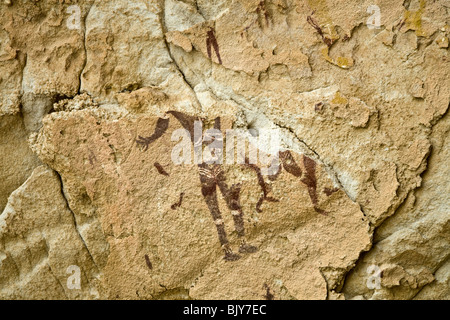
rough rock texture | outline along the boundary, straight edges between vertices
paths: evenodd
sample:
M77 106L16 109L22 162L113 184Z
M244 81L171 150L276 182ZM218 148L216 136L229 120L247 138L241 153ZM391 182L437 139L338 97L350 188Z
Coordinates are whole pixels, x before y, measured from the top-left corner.
M434 147L433 153L428 162L428 168L423 176L424 180L421 187L412 192L397 211L395 215L387 219L375 232L373 248L359 260L357 266L350 274L346 281L344 292L347 296L367 295L375 298L392 299L431 298L435 299L450 298L450 287L448 281L448 266L450 234L449 230L450 226L449 219L450 206L449 197L450 188L445 179L450 175L448 163L450 144L448 134L450 127L450 119L447 114L439 123L435 125L430 140ZM374 292L368 289L364 280L364 276L369 265L379 265L383 273L381 280L382 287Z
M74 216L61 192L61 184L59 176L51 169L40 165L22 186L11 194L8 204L3 212L0 228L0 233L2 244L1 266L2 270L0 277L2 285L0 291L3 299L41 299L45 297L58 299L67 298L99 298L95 288L98 269L78 230L74 220ZM66 270L69 265L78 265L83 266L83 275L81 283L83 290L69 290L66 285L67 274Z
M450 212L449 132L450 66L447 42L450 34L450 7L446 0L372 1L219 0L43 1L12 0L0 2L0 211L0 299L52 298L97 299L449 299ZM206 129L215 130L240 129L247 132L248 147L280 159L276 170L265 170L271 163L176 164L172 156L183 140L191 151L208 148ZM281 136L278 150L269 150L261 137L275 130ZM199 145L195 121L202 121L205 141ZM80 270L78 288L71 284L73 265ZM180 132L191 133L191 139L176 134Z
M0 185L0 210L3 211L8 200L9 195L23 183L31 174L34 168L39 164L39 160L36 155L32 152L27 142L27 136L23 122L23 119L20 114L2 116L0 122L0 152L1 156L0 167L0 179L2 182Z

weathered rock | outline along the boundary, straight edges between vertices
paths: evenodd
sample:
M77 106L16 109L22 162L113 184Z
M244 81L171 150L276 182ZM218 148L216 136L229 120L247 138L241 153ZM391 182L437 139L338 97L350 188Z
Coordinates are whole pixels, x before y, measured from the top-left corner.
M22 184L30 175L34 168L40 164L40 162L36 155L31 150L27 142L27 137L22 117L18 114L14 115L6 115L0 117L0 153L1 157L0 164L0 211L3 211L8 199L9 195Z
M292 152L293 157L281 161L281 173L271 179L262 177L259 167L248 165L220 165L212 167L174 164L170 154L178 143L171 141L173 131L184 127L191 117L180 113L171 113L166 120L148 116L135 119L124 117L107 119L108 113L99 109L88 109L80 111L53 113L45 119L43 129L33 144L41 159L59 172L63 179L68 201L82 198L73 188L85 191L85 201L95 208L95 214L104 231L110 252L103 270L102 280L110 296L124 298L157 297L168 290L186 290L192 298L263 298L265 283L278 298L327 298L327 284L331 290L341 284L345 271L352 267L360 252L370 246L370 240L368 223L357 205L341 190L337 188L318 160ZM79 205L70 205L78 221L86 220L89 213L78 211ZM168 130L156 140L147 143L144 137L161 132L165 122ZM224 233L219 227L224 223L229 236L230 246L234 254L228 252L228 241L223 241ZM236 233L232 232L236 211L242 212L245 220L234 222ZM231 205L232 190L238 187L235 199L242 208ZM258 252L246 254L245 249L252 244ZM213 195L209 197L207 185L212 183ZM245 226L246 238L241 234L242 222ZM239 251L244 251L238 261L226 261L236 259ZM337 272L334 276L326 279L330 270ZM227 118L221 118L221 124L231 123ZM91 252L95 260L101 260L95 252ZM244 246L240 243L245 238L249 244ZM282 161L291 161L295 169ZM217 239L215 223L219 226ZM220 289L226 284L227 290Z
M345 282L344 292L347 297L362 295L367 298L378 299L410 299L414 297L432 298L433 293L429 292L428 286L445 287L446 267L441 265L446 263L450 255L450 221L448 196L449 192L449 167L447 161L449 154L449 141L450 119L448 115L434 127L431 137L433 148L433 153L428 163L428 168L423 177L423 182L420 188L410 194L404 204L398 209L396 214L383 223L376 231L374 239L375 245L358 263ZM371 275L367 271L371 265L377 266L381 270L380 284L379 288L367 288L367 280ZM443 298L448 299L448 288L436 289L436 298ZM437 279L437 270L441 270Z
M448 109L450 100L448 43L450 23L446 1L347 1L247 0L211 2L203 0L31 1L19 0L0 2L0 152L0 210L9 201L1 216L0 257L0 298L132 298L151 299L184 298L309 299L448 299L448 257L450 253L448 214ZM219 166L175 163L171 154L180 148L179 129L193 130L193 120L202 118L204 128L244 129L251 144L266 153L282 155L280 174L260 175L266 165L224 164ZM81 269L81 289L68 289L67 261ZM259 139L272 129L280 133L280 150L271 150ZM36 258L27 258L27 251L36 252ZM49 167L40 167L36 156Z
M448 300L450 293L450 277L449 262L447 261L444 265L437 270L434 275L435 281L422 288L422 289L413 299L426 300L433 300L431 299L438 300L436 299Z
M59 177L53 170L40 165L33 172L31 176L20 188L13 192L5 209L0 216L0 267L2 271L0 275L0 298L5 299L40 299L44 298L63 299L87 299L100 298L96 287L98 282L98 270L74 222L74 217L63 196ZM72 273L69 268L74 265L83 267L80 276L81 290L70 290L70 277Z

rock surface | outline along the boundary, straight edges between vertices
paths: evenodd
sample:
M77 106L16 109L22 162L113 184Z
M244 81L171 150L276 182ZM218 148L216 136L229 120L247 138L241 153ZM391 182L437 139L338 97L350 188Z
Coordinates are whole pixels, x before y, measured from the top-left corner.
M449 137L450 65L449 60L450 8L445 0L378 1L376 5L369 1L222 0L213 2L201 0L99 1L15 0L0 2L0 180L0 299L449 299L450 212ZM199 162L177 163L173 157L200 152L214 158L218 151L210 152L212 144L230 141L225 130L239 130L247 147L279 161L275 169L266 169L275 163L243 161L221 164ZM277 150L270 149L262 137L275 135L280 138ZM201 122L204 143L196 130ZM213 129L223 132L221 140Z

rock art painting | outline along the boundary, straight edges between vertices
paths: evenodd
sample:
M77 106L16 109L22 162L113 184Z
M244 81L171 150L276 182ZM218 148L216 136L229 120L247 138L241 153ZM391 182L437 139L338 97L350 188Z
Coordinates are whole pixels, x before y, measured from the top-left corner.
M43 299L92 300L259 300L268 307L272 300L371 300L450 299L449 130L450 81L449 62L450 12L447 0L370 1L310 0L116 0L106 1L0 0L0 300ZM189 303L187 313L200 312L195 302ZM220 310L207 309L207 316L220 314ZM233 316L242 311L234 305Z

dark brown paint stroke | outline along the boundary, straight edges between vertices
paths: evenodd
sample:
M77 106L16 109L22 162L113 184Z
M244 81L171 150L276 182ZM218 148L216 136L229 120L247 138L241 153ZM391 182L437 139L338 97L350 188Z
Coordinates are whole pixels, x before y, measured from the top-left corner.
M161 164L160 164L157 162L155 162L154 165L157 170L158 170L159 174L166 175L164 176L169 176L169 175L164 169Z
M268 196L269 190L268 186L266 183L259 167L253 164L249 164L249 161L247 157L245 160L245 166L251 169L256 172L257 176L258 182L263 192L263 194L258 201L256 205L256 209L258 213L262 212L261 207L264 201L274 202L278 202L280 200Z
M201 186L201 191L209 210L216 225L219 241L223 249L225 254L224 259L228 261L234 261L239 259L241 257L237 254L233 253L230 247L226 232L224 223L216 223L218 220L222 220L222 216L220 212L217 196L217 190L216 192L218 181L216 175L214 171L215 166L211 166L204 163L198 165L199 169L204 169L199 171Z
M323 42L330 48L333 43L333 40L329 38L325 37L325 36L320 26L319 25L312 16L308 16L307 18L307 22L318 32L321 37ZM314 13L315 12L311 13L314 14Z
M274 296L270 291L270 287L265 283L263 287L266 291L266 295L265 293L264 297L267 301L268 300L274 300Z
M153 269L152 264L150 260L148 255L146 253L145 255L145 260L147 265L150 270L151 270Z
M327 196L329 196L334 193L340 190L338 189L340 188L334 188L332 189L328 188L324 188L323 191Z
M295 176L295 177L299 177L302 175L302 171L295 161L294 158L289 150L281 152L280 153L280 158L284 168L287 172Z
M311 200L314 206L315 211L320 214L327 215L325 211L317 207L318 203L317 190L316 165L316 162L312 159L303 155L303 163L306 171L304 176L301 180L308 188L308 192Z
M94 159L95 161L97 160L95 155L92 150L89 150L89 156L88 158L91 165L94 165Z
M147 137L138 136L139 139L136 140L137 143L143 146L145 152L148 148L149 144L161 137L165 132L168 128L169 123L169 119L158 118L156 125L155 131L154 132L151 136Z
M222 62L219 51L219 48L216 37L215 38L214 30L213 28L209 28L211 29L207 31L207 37L206 41L207 51L209 59L211 59L212 54L211 53L211 46L213 47L219 62L219 64L222 64Z
M233 211L237 211L240 213L237 215L233 215L233 219L235 228L235 230L240 238L245 236L243 214L242 208L240 202L240 197L241 185L240 183L231 185L231 187L228 187L225 177L221 169L215 177L218 186L224 198L228 208Z
M316 191L317 186L317 182L315 174L316 169L316 165L315 161L308 157L304 156L303 157L303 162L306 170L305 175L301 180L308 188L310 195L311 201L315 206L318 202Z
M199 121L201 119L198 117L196 117L185 114L181 112L175 111L168 111L167 113L171 114L172 115L178 120L185 130L187 130L190 134L191 141L194 142L194 125L195 121Z
M221 130L221 119L220 117L216 117L214 121L214 129Z
M179 207L181 206L184 195L184 193L180 193L179 200L177 203L171 205L171 209L174 210Z

